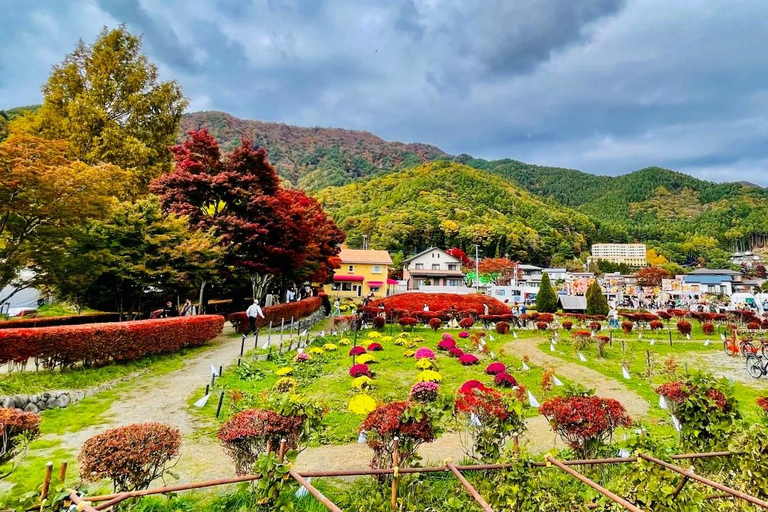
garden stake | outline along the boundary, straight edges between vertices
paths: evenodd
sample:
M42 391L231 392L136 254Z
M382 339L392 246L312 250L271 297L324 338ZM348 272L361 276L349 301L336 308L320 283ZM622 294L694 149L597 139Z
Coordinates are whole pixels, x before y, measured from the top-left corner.
M394 436L393 453L393 468L394 470L392 482L391 497L391 509L396 512L397 506L397 490L398 486L399 464L399 438Z
M358 333L357 322L355 319L354 326L355 324L354 331L354 336L353 347L356 348L357 346L357 335ZM355 365L356 357L356 352L353 348L353 366Z
M208 395L210 392L210 385L208 384L207 383L205 391L205 395Z
M258 326L255 330L254 349L257 349L258 347L259 331Z
M66 479L66 475L68 466L68 462L64 461L62 461L60 467L59 476L59 480L61 483L65 483Z
M674 346L673 345L671 330L668 330L669 340L670 347Z
M51 481L52 477L53 463L48 461L46 464L43 483L41 493L41 501L45 500L48 495ZM40 509L43 510L43 505L41 505Z
M280 337L281 344L282 346L283 337L283 333L285 321L284 317L282 318L281 318Z
M271 453L272 449L272 442L270 438L269 440L267 440L266 448L266 452L267 454Z
M241 345L240 356L242 357L244 353L244 348L246 339L246 335L244 333L242 336Z
M220 366L219 369L219 377L223 376L223 366Z
M290 338L293 334L294 322L294 318L295 317L291 316L291 321L289 329L289 336Z
M223 403L224 395L224 391L221 391L217 408L216 417L217 418L219 417Z
M271 319L269 323L268 334L268 341L267 339L268 345L269 343L271 347L271 335L272 325L272 321Z
M238 362L237 364L239 368L241 365L241 358L238 358Z
M283 464L287 446L287 440L283 438L280 442L280 445L278 454L279 462Z
M622 347L622 351L624 357L626 355L625 348L625 343L623 339L621 341Z

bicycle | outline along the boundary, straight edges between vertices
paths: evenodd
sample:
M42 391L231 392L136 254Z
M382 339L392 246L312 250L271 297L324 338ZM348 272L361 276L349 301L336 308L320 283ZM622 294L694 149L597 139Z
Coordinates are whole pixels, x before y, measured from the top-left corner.
M764 375L768 375L768 359L760 355L754 356L748 356L747 358L746 365L747 373L752 377L756 379L760 378Z
M723 342L724 350L727 355L732 356L739 354L745 357L754 356L759 354L768 359L768 342L763 339L759 340L759 345L756 347L752 339L745 339L739 340L737 335L732 338L726 338Z

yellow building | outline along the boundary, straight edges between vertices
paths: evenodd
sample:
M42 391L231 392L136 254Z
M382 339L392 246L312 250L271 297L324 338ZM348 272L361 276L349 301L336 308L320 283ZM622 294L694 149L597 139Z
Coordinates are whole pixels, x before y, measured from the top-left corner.
M398 282L388 279L388 269L392 264L392 260L388 252L384 250L362 250L343 248L340 253L341 265L335 272L333 283L325 285L324 290L330 297L364 297L372 294L378 298L388 295L387 291Z

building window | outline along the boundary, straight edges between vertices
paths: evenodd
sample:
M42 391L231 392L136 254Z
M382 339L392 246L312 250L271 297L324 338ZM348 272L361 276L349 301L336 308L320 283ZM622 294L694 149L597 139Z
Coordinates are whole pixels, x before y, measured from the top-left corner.
M415 270L423 270L424 266L423 263L416 263L415 266Z
M498 289L494 291L497 296L504 296L505 294L505 290L501 289Z
M379 287L377 286L375 287L370 287L370 292L373 293L378 293L379 291Z
M431 270L438 270L440 269L440 265L438 264L432 264L431 268L433 269Z
M352 283L346 282L342 282L342 286L341 290L344 291L352 291L353 288Z
M372 273L379 274L377 273L382 273L382 266L380 265L374 265L372 269Z
M447 281L446 279L447 285L447 286L456 287L457 287L461 284L460 283L458 279L448 279Z
M454 271L459 270L458 265L459 264L448 264L448 270L450 271Z
M354 271L354 265L349 265L348 268L348 273L353 273Z

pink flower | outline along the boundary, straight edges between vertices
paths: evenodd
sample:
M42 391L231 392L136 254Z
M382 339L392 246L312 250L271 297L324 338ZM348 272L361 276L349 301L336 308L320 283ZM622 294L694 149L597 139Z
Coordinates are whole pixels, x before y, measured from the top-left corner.
M505 365L499 362L495 362L488 365L485 372L490 375L495 375L500 374L506 372L506 368Z
M443 339L438 343L437 348L440 350L448 351L449 350L456 347L456 342L452 339Z
M421 347L416 351L414 356L416 360L423 359L421 358L435 359L435 353L430 349L426 347Z
M458 335L460 338L464 339L469 337L469 333L466 331L461 331L463 332L459 332Z
M477 364L480 361L477 357L472 354L465 354L459 358L459 362L463 365L467 365L465 366Z

